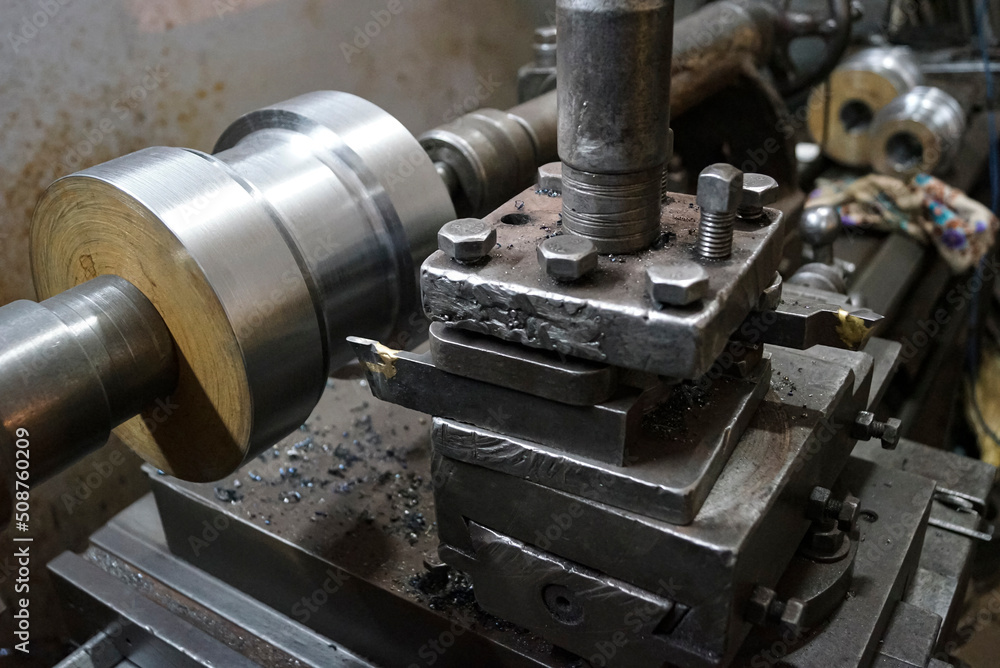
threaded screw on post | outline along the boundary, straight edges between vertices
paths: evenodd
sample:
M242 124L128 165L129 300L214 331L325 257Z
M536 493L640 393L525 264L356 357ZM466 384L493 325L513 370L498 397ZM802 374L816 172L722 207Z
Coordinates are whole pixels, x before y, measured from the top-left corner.
M706 211L703 209L701 213L697 251L700 256L706 259L725 259L732 255L734 233L735 213L722 213Z

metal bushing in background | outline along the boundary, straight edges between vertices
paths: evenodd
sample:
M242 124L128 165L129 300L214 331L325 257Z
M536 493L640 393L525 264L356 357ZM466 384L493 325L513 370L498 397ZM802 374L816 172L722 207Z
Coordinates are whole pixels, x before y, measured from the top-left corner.
M953 164L966 128L966 112L955 98L941 89L921 86L897 98L877 114L872 129L871 144L872 164L876 171L907 180L918 173L944 172Z
M115 432L144 459L173 476L195 481L217 480L302 424L322 393L329 370L351 357L344 340L350 332L398 343L421 321L415 271L435 248L438 227L455 217L449 194L429 157L402 125L379 108L353 95L318 91L248 115L226 130L214 156L178 148L149 148L60 179L48 189L36 209L31 232L32 268L40 298L49 298L101 274L119 275L137 288L155 306L175 342L179 363L178 384L171 401L177 406L168 420L153 424L136 417L122 424Z
M908 47L878 47L861 51L844 61L830 76L828 81L814 90L808 101L808 125L813 138L830 158L846 166L863 167L870 164L870 133L877 113L898 97L905 94L922 83L922 74L915 56Z

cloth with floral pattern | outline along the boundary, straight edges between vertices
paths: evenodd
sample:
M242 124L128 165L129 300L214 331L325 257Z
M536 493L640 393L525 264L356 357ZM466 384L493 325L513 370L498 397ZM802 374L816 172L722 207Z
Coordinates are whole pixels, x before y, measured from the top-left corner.
M908 183L890 176L872 174L862 177L819 181L817 189L811 194L807 206L837 206L843 225L849 228L869 229L908 234L925 244L932 243L955 273L961 273L976 265L992 247L1000 223L989 208L967 196L964 192L926 174L919 174Z

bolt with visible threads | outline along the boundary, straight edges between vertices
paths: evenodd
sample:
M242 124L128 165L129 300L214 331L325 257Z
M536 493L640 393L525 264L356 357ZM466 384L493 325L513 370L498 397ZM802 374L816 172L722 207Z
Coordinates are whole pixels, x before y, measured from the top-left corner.
M852 425L851 436L858 440L869 440L875 438L879 438L884 449L895 449L900 439L901 421L896 418L890 418L884 422L876 420L873 413L865 411L860 411Z
M557 31L555 26L543 26L535 29L534 40L535 66L540 68L547 67L556 68L557 42Z
M833 499L831 490L817 486L811 492L806 511L806 517L824 526L836 527L841 531L849 532L854 530L860 510L860 499L848 494L843 500Z
M697 191L697 203L701 210L697 251L700 256L706 259L722 260L730 257L732 253L735 217L742 198L744 185L742 172L731 165L720 163L708 167L699 176Z

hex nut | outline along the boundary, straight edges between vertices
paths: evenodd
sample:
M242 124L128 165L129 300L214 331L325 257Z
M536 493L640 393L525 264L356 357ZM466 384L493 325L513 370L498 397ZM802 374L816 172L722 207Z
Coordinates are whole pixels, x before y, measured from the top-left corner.
M496 243L497 235L496 230L483 220L474 218L467 218L453 221L444 225L438 232L438 243L439 249L458 262L475 262L485 258Z
M537 248L537 256L539 264L548 275L555 279L562 281L569 281L578 280L598 267L598 255L596 247L590 240L571 234L563 234L545 239Z
M765 626L769 620L771 608L776 598L775 590L758 585L754 589L747 603L745 610L744 617L747 622L759 626Z
M539 190L554 192L562 192L562 162L554 162L543 165L537 169L537 182Z
M676 263L652 265L647 268L647 287L650 297L656 302L663 304L675 306L685 306L704 298L708 292L709 282L709 276L703 267L693 262L674 262Z
M742 172L731 165L722 163L709 166L701 172L698 180L697 191L697 204L705 213L735 214L742 200L744 183Z

